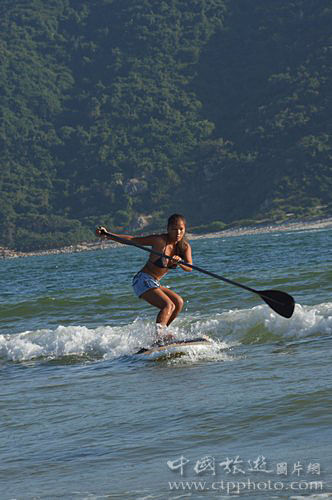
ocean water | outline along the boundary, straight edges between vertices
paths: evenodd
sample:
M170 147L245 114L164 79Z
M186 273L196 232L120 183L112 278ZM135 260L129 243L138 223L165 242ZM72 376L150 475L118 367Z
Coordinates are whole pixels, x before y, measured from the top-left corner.
M102 251L34 257L1 261L0 342L1 406L0 449L0 499L9 499L208 499L213 498L324 499L332 496L332 367L332 229L325 229L194 240L192 244L195 265L259 290L280 289L293 295L296 301L295 314L288 320L277 315L255 295L195 271L188 273L178 270L170 272L163 283L182 295L186 306L172 328L180 339L208 334L214 342L207 352L201 353L194 349L186 356L158 361L145 360L135 355L136 349L152 344L156 311L132 294L131 278L143 264L147 255L134 247L114 247Z

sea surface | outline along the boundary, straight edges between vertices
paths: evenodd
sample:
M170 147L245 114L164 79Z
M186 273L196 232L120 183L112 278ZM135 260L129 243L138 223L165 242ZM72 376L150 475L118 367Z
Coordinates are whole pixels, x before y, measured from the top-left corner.
M292 294L297 302L292 319L279 317L256 295L198 272L171 271L162 283L181 294L185 301L184 309L172 329L179 339L207 335L215 341L204 354L194 348L186 356L154 361L135 355L138 349L153 342L156 309L133 296L131 278L144 264L147 254L138 249L124 246L83 253L41 256L1 261L0 341L1 407L0 446L0 500L19 499L219 499L237 497L248 499L324 499L332 496L332 229L325 229L192 240L194 263L198 266L258 290L277 289Z

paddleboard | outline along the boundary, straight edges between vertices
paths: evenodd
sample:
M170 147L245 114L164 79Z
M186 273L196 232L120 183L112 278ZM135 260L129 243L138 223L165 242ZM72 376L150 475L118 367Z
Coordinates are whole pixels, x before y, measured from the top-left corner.
M158 359L174 357L179 357L187 354L194 351L203 352L209 348L213 342L210 338L206 336L196 338L183 340L172 341L162 345L155 345L148 348L143 348L139 350L136 354L143 358L150 359Z

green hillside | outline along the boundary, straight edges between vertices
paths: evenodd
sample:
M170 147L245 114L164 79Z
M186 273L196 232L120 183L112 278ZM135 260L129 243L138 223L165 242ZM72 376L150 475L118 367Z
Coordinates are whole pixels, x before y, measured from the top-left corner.
M58 246L92 238L95 225L101 222L116 230L141 231L143 223L151 223L144 230L160 228L169 212L182 211L192 226L210 225L217 228L243 219L277 221L292 218L332 215L332 138L331 101L332 5L328 0L173 0L3 0L0 5L0 245L25 250Z

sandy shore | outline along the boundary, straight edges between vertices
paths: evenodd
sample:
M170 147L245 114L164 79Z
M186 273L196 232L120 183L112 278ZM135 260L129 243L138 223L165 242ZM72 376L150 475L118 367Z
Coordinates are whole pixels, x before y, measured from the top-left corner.
M22 257L39 256L55 254L74 253L85 251L89 251L101 249L105 246L104 242L97 241L92 243L81 243L64 247L52 249L27 252L22 252L14 250L9 249L4 247L0 247L0 258L15 258ZM108 247L108 242L106 244Z
M213 238L220 238L247 235L253 235L263 233L265 233L295 231L312 230L317 230L332 227L332 218L327 218L314 221L304 221L292 222L280 224L256 226L233 228L218 232L204 234L200 235L190 234L188 239L196 240L194 239Z
M188 233L187 236L189 240L203 239L208 238L218 238L233 237L245 235L253 235L266 233L311 230L317 230L332 227L332 218L311 221L302 221L279 224L244 227L233 228L218 232L202 234L200 235ZM105 250L113 246L121 246L121 244L112 241L98 240L95 242L88 242L55 249L44 250L29 252L21 252L2 247L0 247L0 258L15 258L22 257L39 256L55 254L74 253L85 251Z

